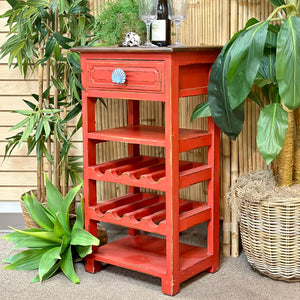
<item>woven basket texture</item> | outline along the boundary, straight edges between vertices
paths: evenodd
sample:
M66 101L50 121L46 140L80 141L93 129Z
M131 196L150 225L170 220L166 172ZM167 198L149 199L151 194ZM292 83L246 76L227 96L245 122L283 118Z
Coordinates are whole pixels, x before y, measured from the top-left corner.
M245 200L240 203L240 230L243 247L248 261L250 265L262 273L274 279L289 281L300 281L300 198L292 198L290 199L269 199L265 201L258 202L246 201Z

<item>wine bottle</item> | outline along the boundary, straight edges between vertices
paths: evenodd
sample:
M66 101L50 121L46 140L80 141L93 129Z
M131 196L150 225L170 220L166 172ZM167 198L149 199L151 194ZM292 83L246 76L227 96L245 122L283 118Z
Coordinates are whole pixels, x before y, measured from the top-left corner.
M167 0L158 0L157 18L158 19L153 21L152 26L152 35L151 37L152 43L160 47L167 46L170 44L171 30L171 24L169 19L168 18L168 9Z

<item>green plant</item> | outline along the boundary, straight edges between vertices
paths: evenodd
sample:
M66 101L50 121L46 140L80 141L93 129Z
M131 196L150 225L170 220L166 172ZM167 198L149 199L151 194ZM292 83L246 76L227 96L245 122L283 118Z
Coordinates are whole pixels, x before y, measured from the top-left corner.
M211 115L219 128L232 139L236 139L242 128L244 120L244 102L247 97L257 103L260 108L260 114L257 125L257 146L267 164L271 163L282 152L288 128L293 136L293 126L287 110L296 112L300 105L300 1L296 0L287 1L281 0L269 0L275 6L274 10L266 20L260 21L251 18L244 28L233 36L223 48L212 68L208 88L208 101L197 106L192 115L192 119ZM250 89L254 86L259 88L263 97ZM287 164L287 160L282 159L283 164ZM292 166L287 166L292 170Z
M70 190L64 199L61 194L50 181L46 178L47 207L39 202L32 193L24 195L24 201L27 211L42 229L33 229L17 230L2 237L15 244L14 249L29 248L8 258L3 261L10 264L4 269L19 270L29 270L38 269L39 273L32 282L45 280L54 275L60 268L65 275L74 283L79 283L79 280L75 272L73 263L76 258L76 253L79 257L83 258L92 252L92 245L99 246L99 240L88 232L83 229L84 223L84 216L82 203L77 207L76 214L76 220L73 226L70 226L69 213L70 206L81 186L80 185Z
M5 151L5 157L9 156L15 148L20 146L23 142L27 142L29 155L35 149L38 163L37 173L38 177L37 184L39 196L43 194L42 190L44 186L44 176L43 157L46 157L49 163L48 168L48 175L58 188L62 188L65 196L69 180L75 185L80 181L78 158L69 158L69 151L73 146L72 140L75 133L81 126L81 117L73 129L66 124L81 113L81 96L82 86L80 80L80 59L79 54L70 51L71 47L88 45L89 39L89 34L94 18L89 13L88 0L78 0L74 1L68 0L7 0L11 8L0 17L7 18L7 24L9 31L7 41L1 46L0 57L8 56L9 67L17 67L25 77L29 72L38 70L39 80L39 89L36 94L32 94L33 100L24 100L29 110L18 110L14 112L25 116L21 122L13 126L12 130L20 130L16 134L7 138L8 142Z
M114 46L122 44L122 43L127 32L134 32L138 34L144 40L146 33L146 28L144 22L138 19L138 14L139 6L137 0L115 0L117 1L110 0L110 1L102 3L99 8L99 14L95 18L95 23L93 28L93 32L95 36L93 40L98 42L94 46Z

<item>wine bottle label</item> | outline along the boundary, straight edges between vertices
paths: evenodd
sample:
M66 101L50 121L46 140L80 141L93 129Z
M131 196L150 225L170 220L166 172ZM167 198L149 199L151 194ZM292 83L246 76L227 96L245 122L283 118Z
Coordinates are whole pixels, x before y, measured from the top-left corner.
M155 20L152 24L152 41L165 41L166 39L166 20Z

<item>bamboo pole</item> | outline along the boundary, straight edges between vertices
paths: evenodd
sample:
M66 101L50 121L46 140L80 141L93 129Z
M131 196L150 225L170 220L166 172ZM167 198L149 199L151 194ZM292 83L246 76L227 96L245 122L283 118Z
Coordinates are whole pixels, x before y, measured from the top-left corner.
M239 255L239 233L238 218L236 209L237 205L236 202L235 193L232 193L232 197L231 202L232 200L231 217L231 228L232 232L231 237L232 247L232 251L231 253L232 257L238 257ZM237 141L231 141L231 185L233 188L238 177L238 145Z
M225 198L226 193L229 191L230 185L230 141L229 137L224 134L222 134L222 145L223 151L222 155L223 161L222 176L223 180L221 188L222 188L222 192L224 205L223 230L223 255L226 257L230 256L230 248L231 236L230 238L231 230L231 214L230 207L228 203Z
M59 165L59 158L60 154L59 143L57 139L58 138L54 138L54 143L53 141L54 147L53 153L54 159L54 167L53 165L54 172L53 176L54 184L57 188L59 191L60 189L60 184ZM58 10L55 11L54 26L54 31L58 33ZM58 91L55 87L54 92L54 108L57 109L58 107ZM58 78L58 67L57 60L54 60L54 79L57 80Z
M37 163L37 196L39 200L39 201L44 202L43 195L43 177L42 179L43 173L43 163L42 165L43 156L41 152L41 156ZM38 72L39 100L39 110L40 112L43 108L43 68L41 64L39 64L38 67ZM39 59L42 59L43 51L40 47L39 50Z
M49 88L50 86L51 68L51 63L50 59L48 59L46 65L46 88ZM51 162L48 161L47 166L48 164L48 177L51 182L52 182L52 166ZM49 135L49 138L47 140L47 150L50 155L51 155L52 152L51 147L51 138ZM48 110L50 107L50 91L45 101L45 105ZM50 23L48 19L47 21L47 25L50 26ZM50 32L48 32L48 36L47 40L49 38L50 34ZM51 15L51 10L49 10L49 15Z

